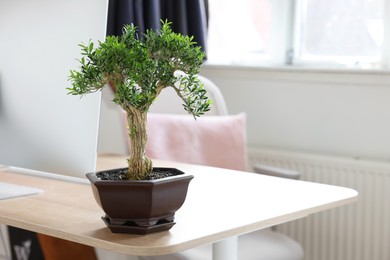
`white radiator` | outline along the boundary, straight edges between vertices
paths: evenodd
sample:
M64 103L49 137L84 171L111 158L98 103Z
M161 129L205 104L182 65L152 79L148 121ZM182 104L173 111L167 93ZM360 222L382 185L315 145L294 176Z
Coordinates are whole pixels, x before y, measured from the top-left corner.
M335 157L321 156L261 149L249 149L249 165L259 163L296 170L301 173L301 179L304 180L335 185L353 188L359 192L359 199L357 203L313 215L302 219L278 226L278 230L292 237L302 245L305 251L305 260L390 260L390 163L366 161Z

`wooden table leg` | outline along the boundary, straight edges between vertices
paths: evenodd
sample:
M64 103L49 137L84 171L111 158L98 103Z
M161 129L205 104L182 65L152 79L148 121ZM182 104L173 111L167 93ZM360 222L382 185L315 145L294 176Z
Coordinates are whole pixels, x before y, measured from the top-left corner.
M41 248L46 260L65 260L74 259L93 260L97 260L97 257L94 248L89 246L49 236L42 234L37 234L37 235Z

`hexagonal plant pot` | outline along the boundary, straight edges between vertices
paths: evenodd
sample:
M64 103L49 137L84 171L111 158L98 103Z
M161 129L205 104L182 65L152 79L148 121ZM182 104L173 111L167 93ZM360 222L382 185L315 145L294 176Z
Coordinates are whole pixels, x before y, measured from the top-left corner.
M175 224L174 219L175 212L183 205L187 194L189 183L194 176L186 174L179 170L172 168L153 168L161 171L162 170L173 172L174 176L166 177L159 179L134 181L136 180L101 180L96 175L102 172L87 173L86 177L90 180L95 199L106 215L102 217L103 220L112 232L118 233L146 234L154 232L168 230ZM124 170L124 168L103 171L106 172Z

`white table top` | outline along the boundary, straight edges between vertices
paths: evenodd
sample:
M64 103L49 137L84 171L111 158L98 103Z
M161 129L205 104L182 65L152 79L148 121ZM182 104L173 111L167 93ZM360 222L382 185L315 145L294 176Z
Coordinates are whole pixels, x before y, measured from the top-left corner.
M308 182L284 179L248 173L202 166L174 163L175 167L195 176L190 184L187 198L182 208L177 211L175 220L176 224L171 230L147 235L112 234L100 218L104 213L95 202L89 185L20 174L8 171L0 171L1 181L21 185L25 185L45 190L42 194L0 201L0 223L10 225L117 252L132 255L159 255L172 253L198 246L213 243L229 237L242 234L307 216L311 214L354 202L357 198L357 192L351 189ZM125 166L126 162L124 157L105 156L98 159L98 169L105 169ZM156 161L155 166L172 167L173 163Z

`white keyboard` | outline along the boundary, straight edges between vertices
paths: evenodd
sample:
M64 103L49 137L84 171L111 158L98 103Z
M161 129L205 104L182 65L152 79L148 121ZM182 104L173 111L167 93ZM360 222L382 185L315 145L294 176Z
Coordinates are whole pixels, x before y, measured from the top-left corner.
M36 188L25 186L12 184L1 182L0 183L0 200L12 198L17 197L33 195L42 193L43 191L44 190Z

